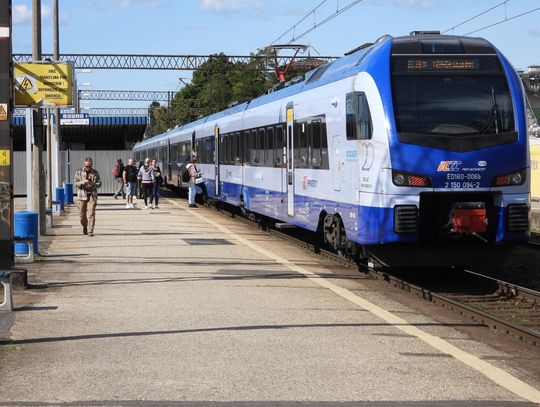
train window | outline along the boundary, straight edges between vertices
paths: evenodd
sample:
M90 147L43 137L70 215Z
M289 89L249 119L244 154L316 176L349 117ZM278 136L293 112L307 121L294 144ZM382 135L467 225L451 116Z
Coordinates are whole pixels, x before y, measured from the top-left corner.
M163 163L168 163L168 147L165 145L159 147L159 161L161 161Z
M267 130L267 145L266 154L265 165L269 167L273 167L275 162L274 158L275 154L275 145L274 128L272 127L268 127Z
M174 144L170 146L170 153L169 151L170 157L170 161L173 162L177 162L178 160L178 144Z
M309 160L308 157L308 123L304 122L300 125L299 146L299 155L300 159L299 166L301 168L307 168Z
M234 136L235 140L235 144L234 159L233 163L236 165L241 165L241 158L242 144L242 140L239 132L236 132Z
M300 168L301 159L300 154L300 135L302 131L302 126L306 124L305 123L301 123L295 122L294 125L293 137L294 157L294 168Z
M258 154L258 143L257 130L252 130L250 139L251 163L253 165L258 165L260 160L259 161Z
M219 163L222 164L224 163L224 157L225 145L224 141L225 139L225 135L223 134L222 133L219 137Z
M278 167L282 167L284 163L282 162L283 160L283 150L284 142L283 131L283 127L281 126L276 126L276 130L275 135L276 133L275 154L275 166Z
M243 153L243 157L244 163L249 164L250 162L251 153L250 146L250 131L246 131L244 132L243 143L244 149Z
M310 167L318 170L321 166L321 120L314 120L311 124L311 148Z
M258 132L258 160L258 165L263 166L265 165L265 160L266 138L266 134L265 129L259 129Z
M367 98L364 92L353 92L346 95L346 131L348 140L352 140L371 139L372 133L372 122Z
M329 169L328 149L327 132L326 122L323 121L321 124L321 164L320 168L323 169Z

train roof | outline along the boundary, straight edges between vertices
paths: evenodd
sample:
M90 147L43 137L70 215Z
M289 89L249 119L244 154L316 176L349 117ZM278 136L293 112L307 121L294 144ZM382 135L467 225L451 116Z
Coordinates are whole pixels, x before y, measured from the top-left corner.
M497 54L493 45L484 39L459 36L443 35L433 32L414 32L407 36L393 37L386 35L372 43L365 44L347 53L343 57L316 68L306 73L302 79L294 78L279 89L258 97L248 102L240 104L181 126L180 131L184 131L202 125L206 122L220 119L236 113L251 109L321 86L352 76L365 68L371 57L375 57L377 49L391 45L392 54L396 55L425 54ZM137 144L137 147L146 145L157 137L170 137L172 132L167 132Z

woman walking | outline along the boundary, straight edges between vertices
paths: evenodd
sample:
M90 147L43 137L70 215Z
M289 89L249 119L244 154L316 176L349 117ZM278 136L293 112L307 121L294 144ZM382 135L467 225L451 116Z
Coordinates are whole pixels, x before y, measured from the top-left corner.
M150 158L146 158L144 161L144 165L139 169L138 177L141 181L145 206L145 209L148 209L149 202L153 210L154 207L153 202L154 195L153 197L154 185L155 181L154 172L150 164Z
M156 209L160 209L159 208L160 188L163 182L163 176L160 168L157 163L157 159L153 159L151 162L151 166L153 171L155 180L153 192L155 207Z

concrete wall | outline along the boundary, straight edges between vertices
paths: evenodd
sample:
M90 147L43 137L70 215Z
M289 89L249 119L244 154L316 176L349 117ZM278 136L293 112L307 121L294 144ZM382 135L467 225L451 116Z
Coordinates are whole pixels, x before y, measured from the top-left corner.
M73 182L74 175L77 169L81 167L85 157L92 157L94 162L94 167L100 174L102 185L100 190L100 194L113 194L116 189L116 183L112 174L112 168L116 163L118 158L122 158L125 164L132 155L132 150L96 150L72 151L61 151L60 158L60 175L63 182ZM14 152L13 163L14 185L14 192L15 196L26 196L26 152ZM46 168L46 152L43 156L44 165Z

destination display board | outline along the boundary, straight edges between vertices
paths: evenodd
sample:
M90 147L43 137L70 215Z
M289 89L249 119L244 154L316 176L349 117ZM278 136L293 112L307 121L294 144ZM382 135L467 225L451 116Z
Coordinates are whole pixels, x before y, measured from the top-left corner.
M14 65L14 75L15 105L30 107L45 106L58 107L71 106L73 98L73 68L71 64L65 63L21 63Z
M448 56L444 55L438 56L421 56L417 55L411 56L400 56L393 56L392 65L392 72L395 74L415 74L424 73L428 74L447 73L453 73L460 74L464 73L471 74L500 74L502 71L500 64L496 58L489 56Z

